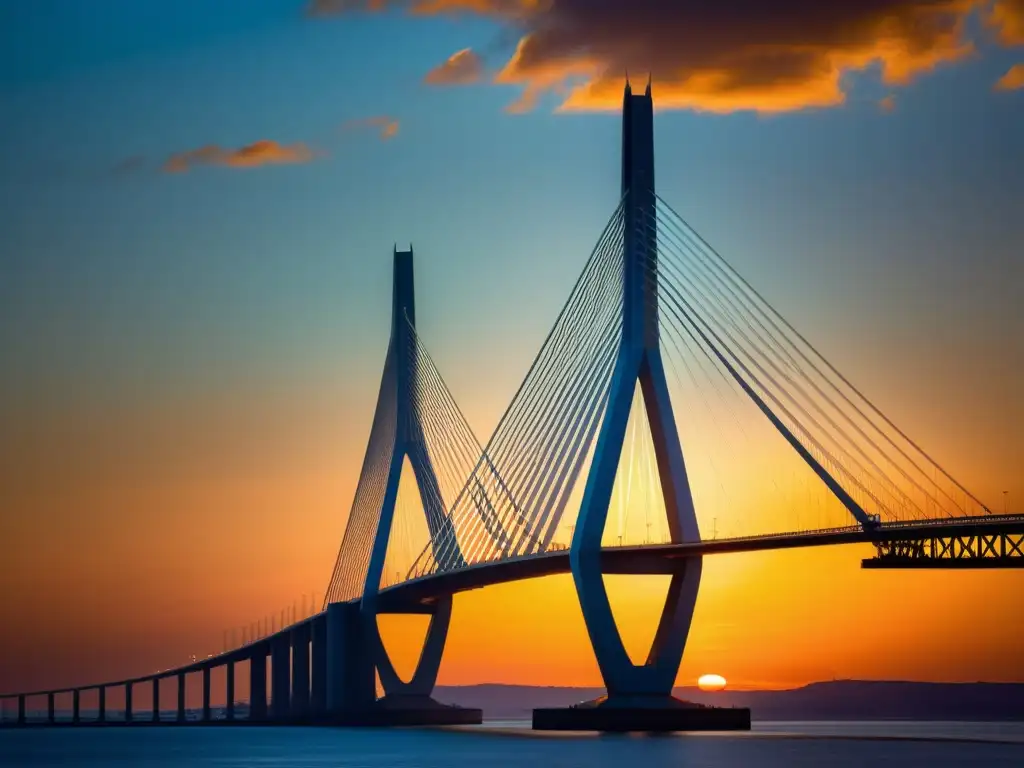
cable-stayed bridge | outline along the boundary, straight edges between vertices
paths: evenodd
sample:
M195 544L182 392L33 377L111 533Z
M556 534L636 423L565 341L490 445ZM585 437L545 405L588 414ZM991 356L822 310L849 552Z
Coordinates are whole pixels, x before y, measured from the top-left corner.
M703 557L719 553L859 543L875 544L877 555L862 564L872 568L987 568L1024 566L1024 515L993 514L835 368L655 191L652 91L635 96L627 85L623 110L622 183L619 201L525 378L486 445L479 443L417 332L412 251L395 251L391 330L369 441L350 514L321 613L226 652L180 668L127 680L7 696L18 700L18 723L27 723L27 700L45 696L48 723L55 722L55 697L72 695L72 723L84 722L79 695L88 689L100 692L94 720L106 723L105 690L124 687L126 722L134 722L133 691L142 684L152 686L151 719L160 721L160 680L176 680L179 698L171 722L186 722L185 676L202 674L202 721L212 721L211 672L226 667L224 722L235 722L235 665L248 666L248 722L410 723L479 721L480 712L440 706L430 698L442 657L455 593L555 573L571 573L608 697L577 709L535 716L536 727L678 727L682 722L694 727L742 727L750 715L689 707L671 697L699 589ZM655 639L644 664L629 659L612 614L603 574L665 574L670 582ZM415 672L408 681L398 676L379 632L377 617L388 613L429 615L430 623Z

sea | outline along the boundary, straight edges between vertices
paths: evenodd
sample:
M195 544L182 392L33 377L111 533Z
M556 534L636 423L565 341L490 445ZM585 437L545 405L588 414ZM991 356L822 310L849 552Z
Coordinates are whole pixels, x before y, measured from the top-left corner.
M693 768L853 768L897 766L996 768L1024 768L1024 723L896 722L755 722L750 733L653 735L599 735L533 732L526 721L497 721L467 727L374 729L241 727L26 728L0 730L0 768L49 767L129 768L136 765L163 768L323 768L327 767L462 768L489 766L516 768L602 767L655 768L662 766Z

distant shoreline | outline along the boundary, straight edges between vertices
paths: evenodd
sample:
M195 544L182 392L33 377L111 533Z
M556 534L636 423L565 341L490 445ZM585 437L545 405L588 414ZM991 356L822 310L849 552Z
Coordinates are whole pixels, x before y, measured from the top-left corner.
M755 720L765 722L805 721L892 721L1009 722L1024 721L1024 683L930 683L891 681L862 681L848 680L813 683L796 688L779 690L728 690L711 693L692 687L675 688L674 695L682 699L723 707L749 707ZM481 684L465 686L438 686L434 695L441 702L483 709L486 719L515 719L529 716L533 708L567 706L605 694L601 688Z

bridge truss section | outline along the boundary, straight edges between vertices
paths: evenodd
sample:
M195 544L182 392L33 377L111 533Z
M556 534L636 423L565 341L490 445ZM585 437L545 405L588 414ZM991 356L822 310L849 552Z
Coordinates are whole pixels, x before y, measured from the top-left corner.
M864 569L969 569L1024 568L1024 533L999 532L990 534L945 536L937 535L925 538L894 540L876 543L876 556L861 561Z

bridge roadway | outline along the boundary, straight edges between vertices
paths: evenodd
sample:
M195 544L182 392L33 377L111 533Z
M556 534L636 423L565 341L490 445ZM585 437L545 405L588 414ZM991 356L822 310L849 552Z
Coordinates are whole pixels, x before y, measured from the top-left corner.
M603 571L608 574L621 573L671 574L685 558L718 554L867 543L871 544L924 538L1024 534L1024 514L1009 514L885 523L870 531L857 525L804 532L791 532L742 537L703 540L696 543L660 544L608 547L602 550ZM443 596L508 582L570 572L568 548L549 552L475 564L455 571L417 577L385 589L379 593L378 608L386 612L416 612L418 606Z
M794 532L709 540L693 543L636 545L604 548L602 554L604 572L613 574L617 572L656 574L671 574L686 558L719 554L854 544L870 544L940 538L1024 535L1024 514L1008 514L881 524L870 531L858 525L804 532ZM384 613L415 613L429 610L430 603L442 597L507 582L570 572L569 550L565 548L549 552L475 564L452 572L424 575L384 589L379 594L378 611ZM24 706L24 698L47 697L70 692L135 686L143 683L174 678L181 684L186 674L203 673L205 710L209 710L208 676L211 669L264 657L275 641L288 638L294 632L312 632L314 623L323 621L325 615L321 612L243 646L179 667L115 681L15 694L0 693L0 698L19 698ZM178 722L184 722L184 694L179 696Z

